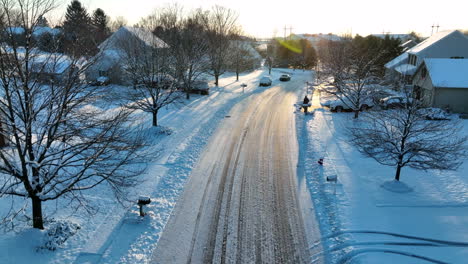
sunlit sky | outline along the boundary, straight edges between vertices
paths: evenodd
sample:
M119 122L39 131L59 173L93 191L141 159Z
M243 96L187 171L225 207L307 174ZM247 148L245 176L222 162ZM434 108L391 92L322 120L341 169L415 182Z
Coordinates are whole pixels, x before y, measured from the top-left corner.
M220 5L236 10L239 14L239 21L247 34L260 37L283 36L285 26L292 27L292 33L334 33L339 34L348 33L364 35L386 32L395 33L407 33L411 31L417 32L424 36L431 35L431 25L440 25L439 30L456 29L468 29L468 0L389 0L385 1L375 0L288 0L284 1L248 0L182 0L176 2L187 9L200 7L209 8L214 5ZM131 26L141 18L148 15L156 8L177 1L143 0L81 0L82 4L90 11L100 7L111 17L124 16ZM64 10L69 1L64 0L59 10Z

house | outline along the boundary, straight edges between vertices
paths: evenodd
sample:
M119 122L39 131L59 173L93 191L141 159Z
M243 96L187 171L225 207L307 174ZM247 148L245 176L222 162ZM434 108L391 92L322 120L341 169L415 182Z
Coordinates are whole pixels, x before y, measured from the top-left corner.
M426 107L436 107L450 110L459 113L468 113L468 59L432 58L426 58L418 68L413 79L415 97L421 100Z
M316 50L324 43L326 43L332 41L341 41L343 38L337 35L331 33L325 34L320 33L318 34L296 34L292 37L295 37L301 39L305 39L309 41Z
M402 43L406 42L410 40L415 40L415 37L411 34L392 34L389 33L385 34L371 34L372 36L377 37L381 39L386 39L384 38L388 37L392 39L399 39L401 42Z
M69 57L63 54L57 53L51 53L41 52L31 56L30 69L33 76L39 81L43 83L59 82L64 79L65 76L67 76L72 67L80 67L84 61L75 61Z
M468 58L468 38L456 29L451 31L442 31L434 34L430 37L413 47L408 49L402 54L386 64L385 65L387 78L398 78L405 79L408 84L411 84L413 76L419 66L425 58Z
M256 49L252 45L250 41L240 40L231 40L230 43L230 50L238 50L238 53L232 54L230 60L236 60L235 56L241 56L241 60L240 71L248 71L256 69L260 67L262 62L262 57ZM231 62L228 66L229 70L235 71L235 62Z
M93 59L94 63L86 70L86 77L88 81L93 81L102 76L109 77L110 82L120 84L129 84L129 79L125 71L126 66L126 61L128 58L128 51L131 50L136 53L142 53L146 50L154 48L167 48L168 46L165 42L155 36L152 32L142 28L130 27L125 26L121 28L111 35L111 36L98 46L99 50L98 54Z

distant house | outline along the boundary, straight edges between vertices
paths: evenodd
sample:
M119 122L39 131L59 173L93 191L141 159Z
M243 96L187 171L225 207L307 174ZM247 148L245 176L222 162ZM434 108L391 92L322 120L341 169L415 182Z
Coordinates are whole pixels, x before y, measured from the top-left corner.
M230 42L230 50L239 49L242 57L243 57L242 62L241 69L239 70L244 71L253 70L259 68L261 65L262 60L262 56L259 53L252 45L250 41L238 40L234 40ZM234 70L232 65L229 65L229 70ZM237 54L233 54L234 56Z
M317 34L295 34L294 37L295 37L308 40L316 50L324 43L331 41L341 41L343 38L337 35L331 33L325 34L319 33Z
M421 100L426 107L431 107L446 108L459 113L468 113L468 59L432 58L426 58L418 68L413 80L415 97Z
M387 37L391 38L392 39L399 39L401 42L402 43L406 42L410 40L415 40L415 37L411 34L393 34L387 33L389 34L371 34L372 36L377 37L383 39Z
M125 71L127 55L126 50L130 49L143 51L147 49L158 48L165 48L169 47L166 43L157 37L151 32L145 29L132 27L121 27L121 28L111 35L111 36L98 46L99 50L98 54L95 56L93 65L88 68L86 72L86 77L89 81L93 81L102 76L108 77L112 83L123 84L130 84Z
M30 59L30 70L33 77L39 81L44 83L59 82L66 76L73 67L79 67L82 62L73 61L71 58L65 55L56 53L48 53L43 52L32 55Z
M436 33L422 42L407 50L399 56L386 64L385 63L387 77L392 78L398 77L404 78L408 84L411 84L413 76L419 66L423 62L425 58L468 58L468 38L459 31L457 29L452 31L443 31Z

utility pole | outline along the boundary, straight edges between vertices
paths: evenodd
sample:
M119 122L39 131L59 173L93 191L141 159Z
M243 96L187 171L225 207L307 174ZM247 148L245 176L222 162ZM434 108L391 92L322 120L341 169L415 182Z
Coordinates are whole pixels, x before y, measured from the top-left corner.
M287 28L285 24L284 29L284 41L286 38L286 34Z

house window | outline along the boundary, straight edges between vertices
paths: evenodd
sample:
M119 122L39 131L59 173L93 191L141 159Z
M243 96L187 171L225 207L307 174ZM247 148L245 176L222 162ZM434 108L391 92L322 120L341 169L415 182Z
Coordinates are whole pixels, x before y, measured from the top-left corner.
M413 97L418 100L420 100L422 95L422 88L420 86L416 86L415 84L413 91Z
M424 79L427 75L427 69L424 67L421 72L421 77Z
M412 75L405 75L404 80L405 78L405 83L408 84L412 84Z
M108 71L99 70L99 76L104 76L108 77Z
M417 59L417 57L415 55L411 54L409 54L409 64L414 65L416 65Z

